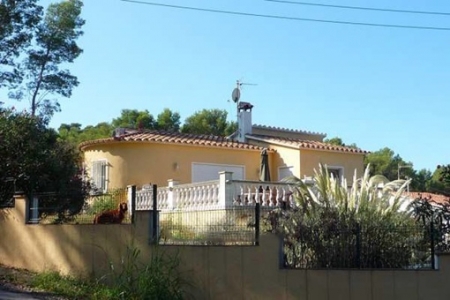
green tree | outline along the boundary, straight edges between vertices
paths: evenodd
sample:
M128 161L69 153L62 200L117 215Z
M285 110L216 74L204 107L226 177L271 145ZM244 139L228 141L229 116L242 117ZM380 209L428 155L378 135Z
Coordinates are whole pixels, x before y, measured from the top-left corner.
M113 128L117 128L121 127L123 128L144 129L155 129L155 122L154 117L150 114L148 110L141 111L134 109L123 109L119 117L112 120L112 124Z
M429 185L429 191L435 193L450 196L450 165L445 165L443 166L437 166L436 170L433 172Z
M172 132L178 132L180 129L180 116L178 112L172 112L170 109L166 108L159 115L158 113L156 124L156 129L161 130Z
M47 209L43 211L60 213L60 220L66 212L73 214L79 211L82 207L89 188L82 179L81 161L78 152L72 145L58 140L58 134L52 129L48 128L46 123L41 118L25 113L19 113L9 110L0 111L0 155L2 159L0 163L0 190L12 192L10 183L12 178L17 190L21 190L29 195L52 192L54 196L45 198L40 201L40 206ZM4 195L0 201L6 201L11 195Z
M210 135L221 136L226 136L232 129L231 123L227 122L227 113L225 110L215 109L205 109L196 112L187 118L186 119L181 129L181 132L186 133L190 133Z
M238 123L233 121L227 123L227 126L225 130L225 136L228 136L234 133L238 130Z
M79 84L77 77L71 74L69 70L59 68L68 63L73 63L76 58L82 53L82 49L77 45L76 41L83 33L81 29L85 22L80 16L83 4L81 0L68 0L53 4L50 4L44 17L37 27L32 46L28 51L21 69L24 74L25 82L10 95L11 97L19 100L24 98L26 94L31 94L31 114L34 115L39 112L43 116L50 117L55 111L59 111L59 102L55 99L49 98L48 95L57 95L65 97L70 97L72 93L72 89Z
M338 137L333 137L335 138L325 139L324 142L326 143L338 146L340 146L352 148L358 148L356 144L354 143L347 145L344 143L342 139Z
M59 138L64 141L70 142L70 143L74 144L78 143L78 141L79 137L82 132L81 126L83 126L79 123L74 123L68 124L62 123L58 129Z
M406 162L397 154L389 148L385 147L377 151L367 154L365 158L365 166L370 165L371 174L378 175L382 175L392 181L398 179L399 174L401 178L413 178L414 174L414 170L411 162Z
M70 143L75 146L79 145L80 143L85 141L98 139L110 137L112 134L113 128L110 123L105 122L101 122L94 126L89 125L84 128L81 128L81 124L77 123L67 124L61 124L58 129L59 139Z
M42 7L37 4L37 0L23 0L19 1L7 0L2 0L0 3L0 88L7 86L11 87L20 82L22 75L20 71L17 67L17 57L28 47L33 36L36 25L41 21L42 13Z
M446 165L438 165L435 173L436 173L437 176L439 181L450 184L450 164Z
M410 190L412 191L423 192L431 191L433 183L432 182L432 175L431 171L424 169L418 171L414 171L412 178Z

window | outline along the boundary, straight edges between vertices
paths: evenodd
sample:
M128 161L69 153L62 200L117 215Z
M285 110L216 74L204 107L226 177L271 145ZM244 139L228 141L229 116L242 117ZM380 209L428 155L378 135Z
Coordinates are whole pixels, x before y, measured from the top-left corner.
M328 173L336 179L339 180L341 180L343 177L344 171L343 173L344 168L342 167L327 166Z
M199 163L192 163L192 173L191 182L200 182L219 179L219 172L224 171L233 172L232 179L243 180L245 177L245 167L238 165L223 165L219 164Z
M106 160L98 160L92 162L92 181L95 193L106 193L107 191L108 173L108 165Z
M278 170L278 179L279 181L285 178L289 177L294 176L293 169L294 171L294 167L292 166L286 166L282 167L279 167Z

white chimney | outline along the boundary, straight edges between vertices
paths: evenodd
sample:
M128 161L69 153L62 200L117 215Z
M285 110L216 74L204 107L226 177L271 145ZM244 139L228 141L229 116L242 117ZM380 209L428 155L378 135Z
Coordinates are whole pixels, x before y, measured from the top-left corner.
M252 132L252 116L251 111L253 107L253 105L247 102L239 102L237 107L238 113L238 133L237 140L240 142L246 142L246 140L245 135L253 133Z

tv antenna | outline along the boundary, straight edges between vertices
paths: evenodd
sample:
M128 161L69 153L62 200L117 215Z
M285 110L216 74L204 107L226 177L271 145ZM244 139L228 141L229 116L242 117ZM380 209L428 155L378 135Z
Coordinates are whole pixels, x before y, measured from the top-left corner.
M237 80L236 83L237 86L236 87L232 92L232 100L236 103L240 100L241 94L241 86L245 85L252 86L256 86L257 84L252 83L248 83L242 82L239 80Z

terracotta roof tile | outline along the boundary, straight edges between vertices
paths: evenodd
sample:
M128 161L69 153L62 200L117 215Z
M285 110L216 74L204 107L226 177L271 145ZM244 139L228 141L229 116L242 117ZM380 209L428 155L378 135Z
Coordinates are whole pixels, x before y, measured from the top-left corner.
M175 132L153 131L146 131L144 132L140 132L128 133L115 138L113 137L87 141L80 144L79 147L82 150L89 146L97 144L102 144L122 142L151 142L164 143L181 144L198 145L212 147L232 148L250 150L261 150L264 148L246 143L242 143L235 141L229 140L224 137L205 135L190 134Z
M257 129L258 128L272 130L279 131L283 131L291 133L297 133L313 135L317 135L325 137L327 135L323 133L314 132L310 131L298 130L271 126L254 124L252 127Z
M450 204L450 198L446 196L432 193L424 192L411 192L409 193L405 193L406 196L412 199L417 199L421 198L429 201L430 202L434 202L438 204Z
M261 141L269 143L277 144L295 148L304 149L313 149L331 151L344 152L365 154L370 152L362 150L358 148L354 148L334 145L322 142L316 141L301 140L297 139L290 138L269 136L257 135L246 135L247 138Z

